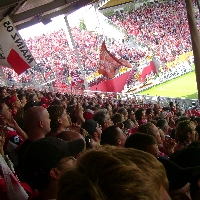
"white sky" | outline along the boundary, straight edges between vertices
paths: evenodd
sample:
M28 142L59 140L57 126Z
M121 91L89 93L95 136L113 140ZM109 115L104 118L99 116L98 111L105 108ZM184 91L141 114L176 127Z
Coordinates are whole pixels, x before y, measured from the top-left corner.
M123 37L121 33L112 28L103 21L104 16L97 11L97 15L93 6L89 5L80 9L73 13L68 16L68 20L71 27L78 26L79 26L79 19L83 18L85 21L86 26L88 30L94 30L98 28L98 32L100 32L109 37L113 37L117 39ZM52 32L61 28L65 29L66 25L65 24L64 15L63 15L50 19L53 21L52 22L46 25L41 24L43 23L39 23L30 27L20 30L19 32L23 39L28 39L26 38L37 36L35 35L40 35L43 33Z

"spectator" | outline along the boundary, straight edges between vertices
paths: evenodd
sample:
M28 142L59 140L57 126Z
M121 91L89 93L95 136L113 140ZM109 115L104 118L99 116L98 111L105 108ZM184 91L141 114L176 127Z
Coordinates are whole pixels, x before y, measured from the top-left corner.
M35 141L39 139L44 138L46 134L50 131L50 122L49 115L48 111L44 108L40 106L36 106L36 107L29 108L26 112L24 118L24 122L25 128L27 132L28 137L19 149L18 155L19 169L20 176L23 172L23 165L22 165L24 154L29 146L31 144Z
M75 164L76 160L73 156L76 155L82 151L84 147L84 143L82 139L76 140L70 142L66 142L58 138L47 137L49 138L43 138L36 141L29 145L29 146L25 152L22 165L24 170L23 173L23 178L35 191L30 199L45 199L43 200L52 199L56 199L56 194L57 182L59 178L62 171L69 168Z
M111 145L113 146L124 147L125 141L126 141L126 137L122 130L118 127L114 126L109 126L111 127L108 127L104 130L103 131L101 136L101 140L100 144L103 145Z
M95 121L91 119L86 121L82 124L82 126L81 127L86 130L93 140L99 144L100 145L102 130L98 123Z
M73 200L77 199L82 200L86 197L89 199L129 199L147 199L151 196L152 199L158 200L162 199L171 200L166 191L168 183L164 169L161 163L156 160L156 158L151 155L144 152L132 149L123 149L109 146L98 150L91 150L84 154L77 162L74 168L64 172L61 176L58 185L58 192L57 199L60 200L69 199ZM77 188L81 188L78 191Z
M97 122L102 128L102 130L103 130L112 125L113 123L111 120L110 116L107 110L103 109L99 109L94 115L93 118L93 120Z
M70 125L69 120L68 121L69 117L68 114L67 114L65 109L62 106L56 105L52 106L50 106L47 108L50 118L50 122L51 132L50 132L45 136L48 137L55 137L58 133L66 130Z
M180 121L177 126L176 129L176 139L178 143L177 147L176 145L176 150L181 149L181 148L186 146L192 142L196 141L198 136L197 132L195 130L195 126L193 122L188 120L183 120L185 121Z
M157 157L158 157L158 152L159 152L157 143L154 137L151 136L146 134L140 133L136 133L132 135L131 135L127 138L124 146L126 147L124 148L133 148L147 152Z

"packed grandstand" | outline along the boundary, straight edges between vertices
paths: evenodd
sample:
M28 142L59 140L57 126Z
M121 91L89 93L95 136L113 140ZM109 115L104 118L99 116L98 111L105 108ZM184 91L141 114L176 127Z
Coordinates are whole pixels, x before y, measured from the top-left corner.
M194 71L193 56L189 30L186 14L185 5L182 0L156 2L147 4L140 1L131 2L105 11L107 0L99 11L105 15L111 26L117 27L124 32L125 37L118 40L78 27L72 27L71 30L80 59L80 64L71 46L64 29L26 39L26 43L38 64L27 70L19 76L11 69L3 67L5 76L0 85L0 200L46 200L50 199L65 200L130 200L134 199L143 200L200 200L200 110L198 101L178 98L174 99L160 96L138 95L138 92L188 73ZM109 73L105 73L105 68L100 68L101 58L107 56L112 61L116 63ZM84 81L78 64L82 66L88 85L88 90L83 86ZM199 12L195 9L195 15L199 26ZM107 64L113 66L106 60Z
M129 91L137 92L182 75L193 70L192 65L193 59L190 35L187 19L185 4L182 0L177 1L165 1L158 3L152 3L146 4L142 3L138 3L134 10L133 2L121 6L117 9L111 11L101 10L99 11L107 17L109 23L117 27L125 33L123 38L119 40L114 39L90 30L84 30L79 27L72 27L71 30L88 85L91 90L100 90L97 85L109 79L98 73L99 61L99 56L102 43L105 39L108 50L117 58L122 58L127 61L132 65L132 69L122 66L116 71L115 78L127 73L128 77L124 84L122 91L128 92ZM75 54L69 44L69 41L64 30L62 29L48 34L44 34L30 38L25 41L36 61L37 65L19 76L11 69L3 67L3 71L8 84L19 86L30 86L41 87L41 85L49 85L54 86L57 90L61 91L65 88L67 90L74 76L81 76L81 74ZM199 29L199 12L195 8L195 15ZM82 84L76 84L76 90L80 90L84 88ZM150 68L148 67L153 63L154 66ZM112 90L108 92L120 92Z

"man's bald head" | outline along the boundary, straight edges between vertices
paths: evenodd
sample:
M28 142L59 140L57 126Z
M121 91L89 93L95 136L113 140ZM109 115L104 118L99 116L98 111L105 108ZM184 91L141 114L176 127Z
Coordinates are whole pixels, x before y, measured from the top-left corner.
M50 130L51 129L47 127L49 126L50 128L50 123L49 114L46 108L45 108L41 106L35 106L30 108L25 112L24 119L24 125L25 129L29 132L30 131L37 130L38 128L42 128L49 129L48 131L47 134ZM49 121L49 125L48 126L48 121Z

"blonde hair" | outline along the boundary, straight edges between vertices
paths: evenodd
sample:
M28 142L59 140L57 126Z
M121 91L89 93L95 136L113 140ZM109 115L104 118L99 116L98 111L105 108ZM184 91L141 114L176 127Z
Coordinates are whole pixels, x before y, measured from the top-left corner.
M193 132L194 124L194 122L189 120L183 120L185 121L180 121L177 126L176 129L175 136L177 141L182 142L188 141L187 140L188 136L188 132L191 133Z
M133 199L148 200L151 196L151 200L160 200L161 195L160 191L162 186L167 189L168 183L165 171L163 165L153 156L145 152L133 149L127 149L111 146L105 146L95 150L90 150L83 154L83 155L77 162L75 167L66 171L62 174L58 183L58 187L57 200L83 200L87 199L100 200L112 200L116 199L125 200Z

